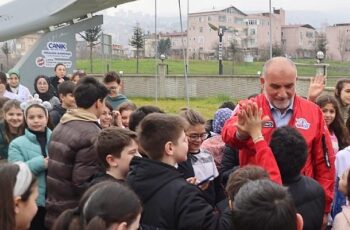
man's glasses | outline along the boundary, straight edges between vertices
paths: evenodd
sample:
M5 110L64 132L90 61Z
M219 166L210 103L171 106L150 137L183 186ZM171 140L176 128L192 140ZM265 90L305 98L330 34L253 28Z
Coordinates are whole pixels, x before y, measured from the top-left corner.
M200 134L193 134L187 135L189 141L197 141L199 139L204 140L208 138L209 134L207 133L204 133Z

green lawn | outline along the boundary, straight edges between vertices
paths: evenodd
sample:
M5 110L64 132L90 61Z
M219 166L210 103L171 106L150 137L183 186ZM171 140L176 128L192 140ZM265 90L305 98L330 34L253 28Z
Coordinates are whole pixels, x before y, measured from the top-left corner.
M131 74L136 73L136 59L116 59L112 60L94 59L93 64L93 73L105 73L107 70L107 65L109 65L109 70L122 71L126 74ZM263 68L263 62L244 63L245 62L236 63L232 63L232 61L223 61L224 69L224 74L233 75L231 74L240 75L254 75ZM212 61L190 60L189 67L189 74L198 75L207 75L218 74L218 61ZM350 62L342 62L328 61L325 62L330 64L328 71L328 76L350 76ZM139 73L146 74L154 74L156 67L156 61L153 59L139 59ZM165 61L168 65L169 74L183 74L184 70L184 64L182 60L169 59ZM310 66L298 66L298 72L299 76L313 76L315 73L315 69ZM89 60L77 60L77 68L82 69L89 73L90 71L90 64ZM315 60L311 59L296 59L295 62L298 63L311 64L315 63Z
M222 96L218 96L218 97L190 99L189 107L197 111L201 114L207 119L211 119L214 115L215 112L222 103L226 101L232 101L235 103L237 102L233 99L228 97ZM148 105L152 105L160 107L164 112L174 114L178 114L181 109L187 107L187 103L186 99L160 99L156 102L154 98L128 98L132 101L138 106Z

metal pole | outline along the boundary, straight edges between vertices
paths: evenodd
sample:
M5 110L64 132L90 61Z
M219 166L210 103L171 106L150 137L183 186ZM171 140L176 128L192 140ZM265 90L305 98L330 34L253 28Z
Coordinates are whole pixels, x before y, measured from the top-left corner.
M188 84L188 77L186 65L186 58L185 49L184 38L182 35L182 48L184 63L184 68L185 86L185 91L187 103L187 107L189 108L189 101ZM180 0L178 0L179 9L180 21L181 33L183 34L182 14L181 11L181 4Z
M272 11L271 4L271 0L269 0L269 18L270 22L269 35L270 35L269 40L269 48L270 60L272 57Z
M219 65L219 75L223 75L223 70L222 55L223 46L222 41L223 33L223 29L221 28L220 27L218 31L219 41L219 49L218 53Z
M189 45L189 0L187 0L187 33L186 48L186 65L187 73L189 73L189 55L188 51Z
M158 102L158 47L157 30L157 0L155 0L155 58L155 66L156 70L155 79L155 97L156 105Z

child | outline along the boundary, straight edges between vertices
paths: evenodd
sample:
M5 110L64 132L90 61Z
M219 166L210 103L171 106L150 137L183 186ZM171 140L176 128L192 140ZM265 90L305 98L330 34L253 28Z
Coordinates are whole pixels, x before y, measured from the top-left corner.
M348 132L344 123L340 112L339 105L335 98L329 95L324 95L317 98L316 103L321 109L323 113L324 117L326 123L331 136L332 144L335 153L350 145L350 138Z
M111 126L113 122L113 115L112 117L113 110L112 106L107 102L106 102L102 113L99 118L99 122L102 129L107 128Z
M205 129L205 120L200 114L195 111L191 109L187 109L180 114L189 124L188 128L186 130L186 135L188 139L188 154L187 161L179 163L178 171L184 174L185 179L194 177L198 182L202 182L208 178L211 178L202 187L206 195L213 205L224 199L223 190L220 183L219 174L213 157L211 153L201 148L202 142L209 136ZM215 178L215 184L213 183Z
M150 106L142 106L138 108L133 112L131 114L129 120L129 124L128 126L130 130L135 131L137 131L136 130L138 126L141 122L148 114L155 113L164 113L161 109L155 106L154 106L148 105Z
M340 107L340 109L344 123L346 122L349 116L350 102L350 96L349 98L350 90L350 79L348 78L345 78L338 80L335 87L335 97L339 103Z
M335 166L336 176L334 195L331 214L332 218L333 218L341 211L341 207L346 204L346 197L338 190L338 186L339 182L341 176L350 165L349 160L345 159L348 157L342 157L344 154L347 155L349 154L344 152L338 156L338 152L343 149L350 145L350 139L348 131L343 121L342 116L340 112L339 105L337 101L333 96L328 95L324 95L317 98L316 102L322 110L324 117L326 123L331 136L332 144L334 151L336 154Z
M55 105L53 108L50 112L50 116L52 124L55 127L59 122L64 113L69 109L73 109L76 108L75 98L74 97L73 92L75 88L75 84L73 82L69 81L65 81L58 85L58 93L61 103L62 104Z
M176 170L176 166L187 159L188 144L186 135L184 131L186 128L186 122L182 117L157 113L153 113L146 116L141 123L138 130L139 144L142 149L150 159L145 158L135 157L131 160L130 167L130 171L127 178L127 182L140 198L144 206L142 216L141 225L147 229L191 229L195 230L204 229L217 229L218 223L218 217L213 208L206 200L201 191L197 186L187 183L181 174Z
M97 229L101 230L118 229L126 229L135 230L139 229L139 225L142 209L140 200L132 190L122 184L114 183L109 183L97 189L88 199L83 208L83 222L84 220L86 230L93 230Z
M113 109L113 110L117 110L118 106L123 103L128 101L127 97L121 94L120 95L121 84L121 80L119 76L116 72L112 71L107 73L106 73L104 78L103 81L103 82L108 89L109 89L109 93L106 99L106 102L110 103L112 105Z
M336 215L336 216L333 223L333 230L343 230L348 229L350 228L350 224L349 220L350 216L350 208L348 205L342 207L342 211ZM350 178L349 169L347 169L342 175L340 179L339 186L339 191L340 191L345 195L349 201L350 197Z
M105 168L106 172L102 176L98 177L93 180L93 184L95 184L106 180L110 180L124 183L126 176L129 171L129 165L132 158L136 155L138 155L138 144L136 141L137 136L135 132L126 129L115 127L110 127L105 129L100 132L97 138L96 145L98 157L100 164Z
M9 156L8 160L11 162L15 162L19 161L24 162L28 165L33 174L38 177L39 196L37 200L38 212L34 218L30 229L45 229L44 225L45 211L46 181L46 172L48 164L48 145L51 135L51 130L47 129L48 117L48 110L51 105L47 102L42 103L40 99L35 96L31 101L25 102L20 105L24 110L24 114L27 127L25 130L25 134L15 139L10 143L9 150Z
M3 107L2 110L4 114L4 119L0 124L0 161L2 161L7 160L8 156L8 147L11 141L17 137L23 135L24 133L24 124L23 111L22 111L20 106L20 102L14 99L13 99L6 102Z
M0 223L1 229L28 229L33 218L37 211L37 206L35 201L38 196L38 190L37 181L26 164L22 162L18 162L14 164L5 163L0 165L0 187L1 191L0 202Z
M122 125L126 128L130 127L129 126L129 123L130 115L137 109L135 104L130 102L123 102L118 108L119 113L120 113Z
M139 226L139 220L142 208L140 200L130 188L121 184L109 181L103 181L89 188L83 195L79 202L79 206L73 209L65 210L56 220L52 230L65 230L88 229L100 229L104 230L111 229L123 229L136 230Z

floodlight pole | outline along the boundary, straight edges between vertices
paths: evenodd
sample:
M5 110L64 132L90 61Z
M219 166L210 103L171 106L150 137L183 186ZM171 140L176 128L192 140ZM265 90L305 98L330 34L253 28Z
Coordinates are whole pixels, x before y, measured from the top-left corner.
M224 34L224 29L221 27L220 26L218 30L219 42L218 58L219 60L219 75L223 75L223 70L222 55L223 47L222 38Z

